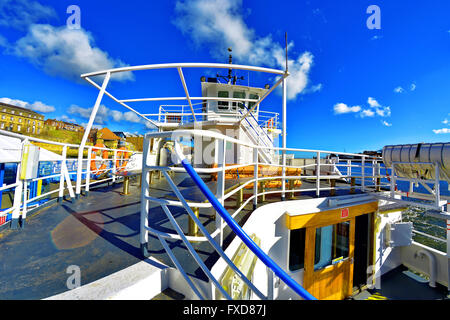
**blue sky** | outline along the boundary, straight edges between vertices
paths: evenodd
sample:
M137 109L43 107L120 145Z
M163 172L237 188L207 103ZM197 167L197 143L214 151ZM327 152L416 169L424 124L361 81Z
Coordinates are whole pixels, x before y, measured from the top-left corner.
M450 2L446 1L280 1L199 0L183 1L46 1L2 0L0 4L0 101L9 102L44 112L46 117L85 123L98 91L79 79L79 74L117 66L177 62L227 62L227 46L232 46L236 63L283 69L284 32L288 33L290 67L291 74L288 84L288 146L352 152L381 148L388 144L450 141L450 18ZM107 89L119 98L128 98L184 95L176 72L136 72L113 80ZM96 123L114 130L144 133L147 129L143 122L109 98L105 98ZM81 10L81 29L67 30L67 6L77 4ZM371 4L380 7L381 29L368 29L366 22L371 15L365 12ZM202 71L184 71L191 95L200 95L199 79ZM275 91L261 109L281 112L281 95ZM157 112L158 105L148 102L134 105L138 111L148 113ZM261 86L273 79L250 75L251 84Z

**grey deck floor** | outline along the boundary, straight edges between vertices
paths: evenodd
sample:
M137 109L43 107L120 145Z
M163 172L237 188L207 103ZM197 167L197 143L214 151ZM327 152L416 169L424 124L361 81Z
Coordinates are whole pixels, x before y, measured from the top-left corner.
M428 281L412 274L406 267L401 266L390 271L381 277L379 289L368 290L364 290L353 297L354 300L434 300L446 300L450 299L449 293L446 288L438 283L434 289L428 285Z
M5 229L0 232L0 299L42 299L63 292L67 290L66 282L70 274L66 273L68 267L74 265L79 266L81 271L81 285L86 284L118 271L142 260L139 243L140 188L133 182L130 187L131 195L121 196L122 184L91 190L88 196L83 196L75 202L63 201L38 210L28 216L24 229L15 230ZM176 256L188 267L186 271L192 275L203 278L203 273L191 259L181 241L175 241L170 244ZM161 230L173 230L161 208L155 204L150 207L149 224ZM183 193L189 196L189 200L201 201L201 196L188 177L175 177L174 181L178 184ZM156 237L149 237L149 253L164 264L172 265ZM207 265L212 266L218 257L208 243L196 244L198 252ZM171 194L166 181L157 179L151 184L151 195L158 197L167 196ZM211 217L213 213L212 209L200 210L200 218L211 231L216 224ZM170 207L184 231L187 230L187 214L180 208ZM251 202L236 218L242 226L253 209ZM271 195L266 197L266 203L280 201L280 195ZM226 208L233 212L235 197L225 203ZM225 230L225 246L231 242L233 236ZM313 193L306 192L297 198L314 197ZM312 187L312 183L305 182L302 187L307 188ZM215 187L214 182L208 182L212 191ZM320 196L329 195L326 191ZM347 193L339 190L338 194Z

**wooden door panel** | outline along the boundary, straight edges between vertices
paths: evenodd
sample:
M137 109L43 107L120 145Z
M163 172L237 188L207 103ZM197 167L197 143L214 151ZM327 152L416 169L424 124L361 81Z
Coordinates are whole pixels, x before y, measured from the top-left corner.
M321 300L341 300L352 294L353 267L354 249L355 221L355 217L350 220L348 257L342 261L333 265L328 266L320 270L314 271L315 239L316 227L307 228L306 235L305 266L304 283L305 289L309 291L312 295Z

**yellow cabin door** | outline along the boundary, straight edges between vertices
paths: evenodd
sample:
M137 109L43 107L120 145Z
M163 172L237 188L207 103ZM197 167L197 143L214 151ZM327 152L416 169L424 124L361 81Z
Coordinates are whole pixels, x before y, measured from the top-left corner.
M340 300L352 295L354 252L355 224L355 217L351 219L334 224L325 226L316 226L306 228L305 250L304 283L305 289L319 300Z

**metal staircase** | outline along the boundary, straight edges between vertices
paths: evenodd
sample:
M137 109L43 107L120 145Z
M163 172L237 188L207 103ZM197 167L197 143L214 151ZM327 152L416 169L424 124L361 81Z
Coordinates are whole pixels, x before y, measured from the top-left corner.
M232 299L230 288L226 288L207 266L196 251L192 242L207 241L213 247L229 268L234 271L236 279L243 282L253 294L247 296L256 299L273 299L273 292L269 289L266 295L258 289L252 282L236 265L226 254L219 243L215 239L223 227L210 234L194 212L174 182L169 172L174 168L167 167L158 167L176 196L178 202L172 200L157 198L150 196L148 174L155 167L147 165L144 159L141 201L141 247L145 256L148 233L156 236L161 243L166 252L188 286L197 298L201 300L211 298L202 288L197 281L188 275L179 259L175 255L166 240L180 240L214 287L217 294L212 294L212 298L222 297L228 300ZM266 266L269 278L273 281L276 276L301 298L308 300L316 299L294 280L266 254L232 217L213 193L209 189L195 170L184 157L179 142L175 141L175 153L179 162L190 177L218 214L216 218L222 220L256 257L261 262ZM159 203L176 233L168 233L148 226L148 210L150 201ZM192 221L196 224L203 236L190 236L185 234L169 207L174 205L183 207ZM148 151L149 145L148 138L144 142L144 156Z
M248 117L245 117L241 123L245 129L246 133L254 144L259 145L264 147L273 148L274 146L272 140L265 130L259 125L254 115L250 112ZM274 152L270 149L259 149L258 152L260 157L263 162L270 164L274 164ZM242 110L239 110L240 115L243 116Z

